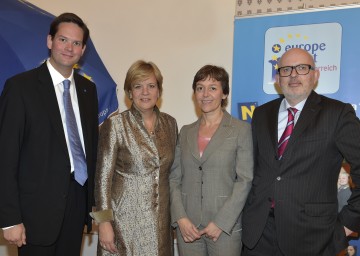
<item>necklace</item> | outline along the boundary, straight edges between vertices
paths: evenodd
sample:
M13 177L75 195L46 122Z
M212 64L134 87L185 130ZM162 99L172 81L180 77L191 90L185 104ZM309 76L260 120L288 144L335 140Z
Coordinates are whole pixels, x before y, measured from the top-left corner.
M154 136L155 134L155 130L156 122L157 118L156 113L154 113L152 121L149 126L146 126L146 128L147 130L150 135L150 136Z

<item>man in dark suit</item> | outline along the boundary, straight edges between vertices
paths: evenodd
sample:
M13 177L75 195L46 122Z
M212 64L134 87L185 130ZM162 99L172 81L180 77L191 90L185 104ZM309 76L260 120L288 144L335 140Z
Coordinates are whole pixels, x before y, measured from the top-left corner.
M50 256L79 256L84 225L91 229L91 219L87 216L93 204L93 184L97 145L98 129L98 104L95 84L74 72L73 67L84 53L89 35L89 29L79 17L71 13L63 13L52 22L47 40L47 45L50 51L50 58L39 67L15 76L7 80L0 99L0 223L3 230L4 237L9 243L19 246L19 255ZM70 85L65 98L65 80L69 80Z
M333 256L342 249L346 248L346 236L353 231L360 232L360 192L358 187L354 189L348 203L338 215L337 210L337 185L338 173L344 158L350 163L352 180L359 188L360 182L360 123L351 105L319 95L313 91L319 77L319 71L315 69L313 57L306 51L301 49L291 49L281 57L276 79L285 97L271 101L255 109L252 122L254 149L254 181L243 213L243 231L244 255L265 255L317 256L324 255ZM287 143L286 147L277 145L279 141ZM283 133L288 134L284 139Z

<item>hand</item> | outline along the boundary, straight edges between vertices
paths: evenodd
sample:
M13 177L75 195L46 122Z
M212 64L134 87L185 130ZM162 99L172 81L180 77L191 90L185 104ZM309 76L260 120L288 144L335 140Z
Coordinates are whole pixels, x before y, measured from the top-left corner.
M18 224L10 228L3 230L4 238L6 240L10 243L8 244L14 244L21 248L22 245L26 245L26 239L25 228L23 224L21 223L22 224Z
M344 228L346 236L348 236L353 233L353 231L344 226Z
M208 238L211 239L215 242L217 241L222 232L222 231L215 223L211 222L205 228L200 231L201 236L202 235L204 235Z
M117 253L118 251L115 245L114 240L114 232L112 226L110 222L103 222L99 224L99 241L100 245L103 249L108 251L112 253Z
M189 219L184 217L184 218L179 219L177 222L180 229L181 234L185 242L192 242L196 240L200 239L201 236L198 229L197 229Z

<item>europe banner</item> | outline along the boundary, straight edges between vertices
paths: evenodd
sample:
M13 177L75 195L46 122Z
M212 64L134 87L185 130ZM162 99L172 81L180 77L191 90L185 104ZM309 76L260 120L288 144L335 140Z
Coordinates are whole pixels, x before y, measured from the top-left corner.
M280 96L280 91L275 82L275 75L277 71L277 63L282 54L292 48L302 48L308 51L314 58L316 67L320 72L320 79L315 89L317 93L352 104L358 116L360 116L360 96L357 77L360 73L360 66L357 61L360 54L360 34L357 30L360 26L360 6L351 6L349 7L338 7L316 10L287 13L239 18L235 20L232 99L231 113L240 119L251 122L252 114L256 106L261 105Z
M50 25L54 16L25 1L13 0L0 0L0 94L2 91L6 79L14 75L37 67L45 61L49 55L49 51L46 45L46 38L48 34ZM96 51L96 50L90 38L87 43L86 50L80 62L75 68L77 72L95 83L97 87L99 106L99 125L112 113L118 109L118 103L116 93L116 85L104 65Z

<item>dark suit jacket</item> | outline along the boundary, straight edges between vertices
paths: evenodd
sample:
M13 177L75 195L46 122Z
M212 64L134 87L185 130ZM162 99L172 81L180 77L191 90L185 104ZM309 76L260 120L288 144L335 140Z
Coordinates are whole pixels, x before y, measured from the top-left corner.
M15 76L6 81L0 100L0 226L4 227L24 223L28 242L40 245L48 245L54 243L60 230L64 214L70 178L70 162L59 109L52 80L45 62L40 67ZM98 109L96 88L93 83L78 74L74 74L85 146L88 175L87 189L88 193L87 211L91 211L93 203L93 189L98 133ZM91 228L91 221L89 217L87 221Z
M309 256L329 255L333 256L338 251L346 247L346 240L343 225L354 231L360 232L360 188L354 190L347 206L338 214L337 209L337 181L343 157L351 164L351 175L355 184L360 185L360 124L352 106L317 94L313 91L308 98L293 131L282 159L278 161L277 148L278 111L282 99L277 99L255 109L252 122L255 164L253 185L244 210L243 221L243 242L249 248L253 248L259 240L265 225L271 204L271 197L275 200L275 215L276 229L279 245L285 255L305 255Z

